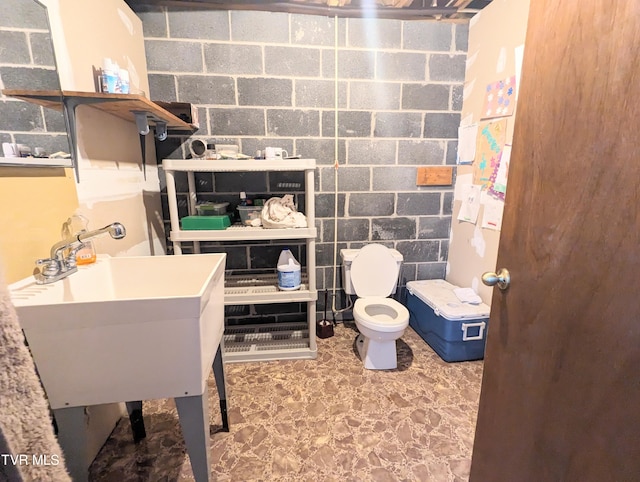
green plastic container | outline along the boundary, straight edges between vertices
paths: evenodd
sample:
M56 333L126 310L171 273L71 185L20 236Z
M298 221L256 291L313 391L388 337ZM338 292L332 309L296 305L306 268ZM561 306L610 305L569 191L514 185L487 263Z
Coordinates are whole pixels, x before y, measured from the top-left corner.
M181 219L182 230L223 230L230 226L231 223L228 215L216 215L214 216L186 216Z

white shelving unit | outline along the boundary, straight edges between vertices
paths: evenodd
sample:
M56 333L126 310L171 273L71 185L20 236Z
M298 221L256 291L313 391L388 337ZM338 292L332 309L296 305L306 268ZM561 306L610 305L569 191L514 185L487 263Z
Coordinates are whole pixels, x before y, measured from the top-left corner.
M170 237L176 255L183 255L182 242L193 242L195 254L200 252L200 241L280 240L304 239L306 243L307 273L300 290L282 291L277 288L276 274L264 276L230 276L225 281L225 305L239 305L281 303L307 303L307 323L282 323L227 327L223 342L225 362L260 361L286 359L314 359L317 355L315 330L316 304L317 299L316 280L315 240L317 235L315 224L314 191L314 177L316 164L314 159L256 160L198 160L166 159L161 163L166 177L171 230ZM267 172L274 171L301 171L305 173L305 199L307 228L274 229L234 225L224 230L181 230L178 212L175 172L186 172L189 186L189 214L195 214L196 201L195 172L252 172Z

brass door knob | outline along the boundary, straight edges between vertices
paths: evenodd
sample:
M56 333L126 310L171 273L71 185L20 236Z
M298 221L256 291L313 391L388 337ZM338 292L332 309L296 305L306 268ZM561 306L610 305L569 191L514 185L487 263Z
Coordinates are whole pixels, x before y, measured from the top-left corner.
M510 272L505 268L501 268L497 273L491 272L485 272L482 276L482 281L485 285L490 286L494 286L497 284L499 289L504 291L509 287L510 283Z

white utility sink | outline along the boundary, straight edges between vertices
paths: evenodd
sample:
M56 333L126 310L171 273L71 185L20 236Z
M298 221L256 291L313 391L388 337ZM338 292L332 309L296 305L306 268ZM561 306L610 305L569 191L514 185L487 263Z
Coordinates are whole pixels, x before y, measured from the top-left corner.
M196 254L187 256L99 257L95 264L79 267L78 272L49 285L37 285L33 276L10 285L11 297L51 405L53 409L126 401L202 395L224 330L224 272L226 255L222 254Z

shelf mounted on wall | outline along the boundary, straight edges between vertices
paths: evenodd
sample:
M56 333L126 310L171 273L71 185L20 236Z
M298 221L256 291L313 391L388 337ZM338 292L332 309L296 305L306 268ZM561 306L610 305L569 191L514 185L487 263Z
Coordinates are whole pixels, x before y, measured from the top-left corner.
M81 105L86 105L128 121L135 122L141 139L141 149L143 170L146 180L146 160L145 137L150 131L150 125L154 126L157 138L161 141L167 139L167 129L193 132L197 127L182 120L154 102L139 94L119 94L65 91L10 90L6 89L1 92L7 96L16 98L45 107L63 111L70 142L77 181L79 181L77 155L76 108Z

